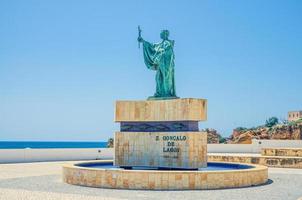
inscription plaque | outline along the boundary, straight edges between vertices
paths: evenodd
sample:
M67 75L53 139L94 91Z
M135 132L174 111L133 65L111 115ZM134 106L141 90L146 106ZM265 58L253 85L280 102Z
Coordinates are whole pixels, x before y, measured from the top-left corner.
M169 168L197 168L206 167L207 137L205 132L155 132L116 132L115 137L115 165L127 167L132 166L143 166Z

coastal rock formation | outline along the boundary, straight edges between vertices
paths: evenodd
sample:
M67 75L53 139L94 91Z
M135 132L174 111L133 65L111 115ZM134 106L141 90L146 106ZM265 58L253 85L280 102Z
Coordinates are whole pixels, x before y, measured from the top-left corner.
M220 134L214 129L206 129L202 131L208 132L207 133L207 143L210 144L218 144L220 143L220 139L222 138Z
M302 122L297 123L283 124L278 124L272 127L267 127L263 126L251 129L235 129L232 134L228 143L239 144L250 144L252 143L252 139L260 139L291 140L301 140L302 138Z

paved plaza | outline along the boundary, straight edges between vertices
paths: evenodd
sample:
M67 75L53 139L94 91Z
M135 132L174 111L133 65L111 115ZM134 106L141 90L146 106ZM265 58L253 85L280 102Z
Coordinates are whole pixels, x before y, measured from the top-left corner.
M221 199L244 200L242 199L260 200L264 199L271 200L296 200L302 196L302 169L292 169L270 168L269 173L270 182L265 185L255 187L217 190L199 191L160 191L126 190L119 190L95 188L83 187L66 184L62 182L61 173L61 165L65 162L43 162L39 163L2 164L0 164L0 200L39 200L62 199L82 200L107 199L157 199L164 200L168 199L179 200L190 199L194 200L199 199Z

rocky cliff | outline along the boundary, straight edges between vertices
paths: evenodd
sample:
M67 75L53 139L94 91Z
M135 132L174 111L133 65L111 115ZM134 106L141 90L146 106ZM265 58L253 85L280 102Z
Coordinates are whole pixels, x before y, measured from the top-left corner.
M218 143L223 142L223 139L221 135L214 129L205 129L202 131L207 132L207 143L210 144L220 144Z
M269 139L296 140L301 140L302 138L302 122L295 122L297 123L282 124L278 124L272 127L267 127L263 126L251 129L234 129L233 133L228 141L228 143L242 144L251 144L253 138L254 139Z

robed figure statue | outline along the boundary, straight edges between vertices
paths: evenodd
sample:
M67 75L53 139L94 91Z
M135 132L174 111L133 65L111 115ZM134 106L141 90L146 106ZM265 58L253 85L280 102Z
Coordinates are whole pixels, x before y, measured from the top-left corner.
M164 30L159 34L162 40L160 43L154 44L146 41L142 38L140 32L141 32L139 28L139 33L138 42L143 44L143 49L144 61L147 68L156 71L156 91L154 95L148 98L149 100L172 99L178 98L176 95L175 87L174 72L174 59L175 57L173 49L174 47L174 41L169 39L169 30Z

